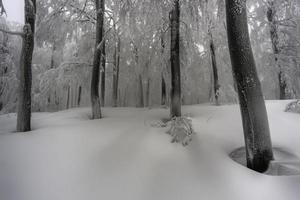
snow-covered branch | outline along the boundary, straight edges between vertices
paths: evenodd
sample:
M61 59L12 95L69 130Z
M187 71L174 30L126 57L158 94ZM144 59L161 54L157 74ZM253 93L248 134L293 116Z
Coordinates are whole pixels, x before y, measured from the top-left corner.
M24 32L13 31L7 30L0 28L0 32L7 33L5 34L15 35L23 37L24 36Z

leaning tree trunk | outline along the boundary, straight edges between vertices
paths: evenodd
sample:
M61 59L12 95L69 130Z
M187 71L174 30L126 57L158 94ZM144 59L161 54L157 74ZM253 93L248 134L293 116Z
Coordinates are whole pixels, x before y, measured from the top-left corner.
M31 98L32 76L32 58L34 47L35 20L36 14L36 0L25 0L25 18L24 33L23 37L20 64L20 74L19 72L20 78L19 89L18 102L17 125L17 131L20 132L31 131Z
M105 6L104 0L97 0L95 1L96 5L97 16L96 25L96 40L94 53L93 68L92 72L91 89L91 95L92 115L92 119L98 119L102 117L101 114L101 110L99 94L99 80L100 70L101 52L101 48L98 48L98 45L102 42L103 38L103 31L104 11L104 4Z
M279 62L280 49L279 44L278 27L276 21L276 10L275 5L273 0L269 0L268 2L267 17L269 24L270 30L270 34L272 46L273 51L275 59L275 63L279 71L278 72L279 93L279 98L282 99L286 99L288 98L287 89L287 85L284 72L283 71L282 67Z
M273 158L272 146L271 141L267 114L260 83L257 73L254 59L251 47L248 30L246 4L246 0L226 0L227 23L228 39L234 78L238 88L238 93L243 124L246 149L247 162L247 166L255 171L262 172L268 168L269 163Z
M113 79L113 106L116 107L118 106L118 92L119 74L120 56L120 38L119 36L116 42L115 50L114 55L114 62Z
M219 92L220 86L219 82L218 71L215 52L215 47L212 34L210 29L209 27L208 35L209 33L210 41L209 43L210 47L210 52L212 65L213 77L213 88L215 101L216 105L219 105Z
M101 104L104 108L105 102L105 85L106 73L105 75L106 71L106 43L104 39L103 43L102 54L102 61L101 66L102 64L101 77Z
M181 91L180 58L179 48L180 36L180 9L179 0L174 0L174 5L170 13L170 18L171 40L171 59L170 57L171 63L171 96L170 113L171 117L177 117L181 116Z

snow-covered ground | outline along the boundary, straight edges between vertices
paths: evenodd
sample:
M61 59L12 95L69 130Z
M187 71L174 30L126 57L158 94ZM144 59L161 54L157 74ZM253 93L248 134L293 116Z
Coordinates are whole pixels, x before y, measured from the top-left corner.
M168 128L158 128L150 126L161 119L168 117L169 111L165 109L107 108L103 110L105 118L98 120L89 120L89 108L73 109L55 113L34 113L32 121L34 131L26 133L14 133L16 121L15 114L4 115L0 116L0 200L7 200L179 200L212 200L216 199L225 200L268 200L298 200L300 196L300 176L271 176L254 172L233 161L228 155L244 143L239 109L237 105L214 106L206 105L187 106L183 108L184 113L192 117L194 128L197 134L189 146L185 147L179 144L170 143L171 137L165 133ZM283 112L287 101L269 101L267 104L273 143L274 147L294 154L293 159L300 155L300 115L296 114Z

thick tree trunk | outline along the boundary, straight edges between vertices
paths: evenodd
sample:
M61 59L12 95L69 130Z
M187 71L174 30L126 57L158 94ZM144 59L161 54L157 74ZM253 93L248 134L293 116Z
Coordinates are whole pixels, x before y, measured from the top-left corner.
M257 73L249 37L247 20L246 1L244 0L226 0L227 23L228 39L234 78L237 85L244 131L247 159L247 166L255 171L262 172L267 170L269 163L273 158L272 146L271 141L267 114L260 83Z
M287 88L287 86L284 72L283 71L282 67L279 62L279 58L280 52L279 44L278 27L276 21L276 12L275 3L273 0L269 0L268 2L267 17L269 24L270 30L270 34L273 52L274 54L276 67L278 68L278 73L279 93L279 98L282 99L288 99Z
M20 132L31 131L31 98L32 76L32 58L34 47L35 20L36 14L36 0L25 0L25 18L24 33L23 37L20 64L20 71L19 75L20 75L19 89L18 102L17 125L17 131Z
M116 107L118 106L118 90L119 74L120 56L120 38L118 37L115 48L114 57L114 62L113 79L113 106Z
M96 0L97 21L96 22L96 40L94 53L93 68L92 74L91 89L91 95L92 115L92 119L98 119L102 117L101 114L101 110L99 94L99 82L100 70L101 52L101 48L97 48L98 46L101 42L103 38L103 31L104 11L104 4L105 6L104 0Z
M105 85L106 73L105 75L106 71L106 43L104 40L103 44L102 53L102 60L101 65L102 63L101 78L101 104L103 108L105 104Z
M174 5L170 13L170 18L171 40L171 95L170 116L173 117L177 117L181 116L181 91L180 58L179 48L180 36L180 9L179 0L174 0Z

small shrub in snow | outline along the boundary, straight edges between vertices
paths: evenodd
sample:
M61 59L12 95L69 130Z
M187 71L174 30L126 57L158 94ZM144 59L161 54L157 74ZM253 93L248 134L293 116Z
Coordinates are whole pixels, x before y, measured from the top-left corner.
M184 117L175 117L171 119L170 124L170 129L166 132L172 136L172 143L177 142L175 143L180 143L184 146L188 145L189 143L192 139L192 137L195 133L192 127L192 121L190 118Z
M285 109L285 112L287 112L300 113L300 100L296 100L298 101L294 101L288 104Z

